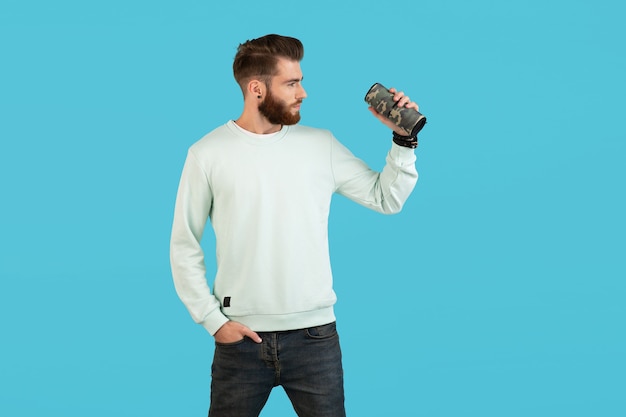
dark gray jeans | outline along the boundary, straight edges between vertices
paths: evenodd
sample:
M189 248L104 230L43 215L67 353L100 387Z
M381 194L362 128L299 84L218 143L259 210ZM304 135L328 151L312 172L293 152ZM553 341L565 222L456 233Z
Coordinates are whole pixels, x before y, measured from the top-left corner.
M212 368L211 399L209 417L257 417L268 399L271 391L276 386L282 386L291 401L298 417L345 417L342 361L338 335L334 322L326 325L298 330L274 332L259 332L263 341L260 345L248 338L231 344L221 344L217 343Z

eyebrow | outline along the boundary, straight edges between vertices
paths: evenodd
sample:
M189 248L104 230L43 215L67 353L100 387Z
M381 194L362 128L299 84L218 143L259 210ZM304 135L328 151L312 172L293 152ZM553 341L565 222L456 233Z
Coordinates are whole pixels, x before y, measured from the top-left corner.
M287 80L284 83L286 84L294 82L303 82L301 81L305 78L303 77L299 78L295 78Z

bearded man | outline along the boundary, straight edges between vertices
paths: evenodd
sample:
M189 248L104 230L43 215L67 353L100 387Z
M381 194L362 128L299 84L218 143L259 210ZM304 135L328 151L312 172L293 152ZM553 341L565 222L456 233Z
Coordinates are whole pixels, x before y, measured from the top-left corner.
M414 147L401 145L415 140L392 142L382 172L373 171L338 141L330 131L299 125L301 104L306 97L300 63L303 57L303 44L295 38L277 35L269 35L240 44L233 65L234 76L243 91L244 103L241 116L215 129L189 148L178 189L171 239L171 262L176 291L195 321L203 326L215 339L209 417L258 417L274 386L282 386L300 417L345 417L342 361L333 307L336 301L328 247L328 219L332 194L337 193L378 212L390 214L399 212L417 182ZM208 219L215 233L217 270L212 291L207 280L201 240ZM418 109L417 105L401 92L392 89L396 106ZM370 107L371 113L399 136L407 134Z

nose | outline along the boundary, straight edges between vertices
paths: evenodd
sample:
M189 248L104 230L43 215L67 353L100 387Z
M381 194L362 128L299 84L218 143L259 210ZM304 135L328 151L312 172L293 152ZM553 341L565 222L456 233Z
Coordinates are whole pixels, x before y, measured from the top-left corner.
M297 97L300 101L301 100L307 97L307 94L304 88L303 88L301 84L300 86Z

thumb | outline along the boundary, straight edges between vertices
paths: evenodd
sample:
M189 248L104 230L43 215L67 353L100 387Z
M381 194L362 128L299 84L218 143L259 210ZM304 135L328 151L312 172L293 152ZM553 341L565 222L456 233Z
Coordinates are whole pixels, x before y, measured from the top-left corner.
M243 334L251 339L255 342L257 343L261 343L263 341L262 340L258 334L250 329L246 327L244 331L243 330Z

